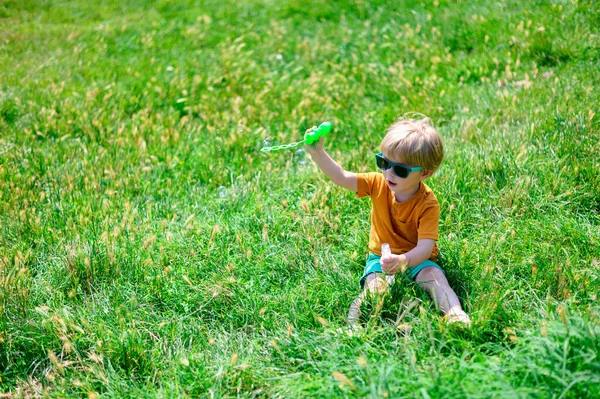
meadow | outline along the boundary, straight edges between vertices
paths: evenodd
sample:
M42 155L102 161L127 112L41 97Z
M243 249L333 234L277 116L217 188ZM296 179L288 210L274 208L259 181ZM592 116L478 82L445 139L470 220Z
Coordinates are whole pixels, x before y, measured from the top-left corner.
M38 397L375 398L600 398L600 162L600 4L594 0L399 1L365 0L130 1L0 0L0 398ZM474 324L470 329L447 325L426 295L406 279L398 281L384 307L365 307L364 331L351 335L341 332L368 253L370 202L329 183L303 151L259 152L264 143L283 144L300 140L306 129L327 120L334 124L324 148L344 167L355 172L376 171L374 157L387 126L410 111L429 115L444 138L446 157L439 171L428 182L442 206L440 233L441 262Z

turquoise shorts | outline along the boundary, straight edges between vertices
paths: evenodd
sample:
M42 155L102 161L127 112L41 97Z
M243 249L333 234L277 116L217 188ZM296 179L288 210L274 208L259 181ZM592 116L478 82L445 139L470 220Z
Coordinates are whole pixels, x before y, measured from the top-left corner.
M362 289L364 286L367 275L374 273L384 273L380 264L380 256L370 253L368 258L362 275L359 282ZM404 273L409 277L414 280L420 271L427 267L435 267L445 273L441 267L436 263L428 259L421 263L417 265L407 268Z

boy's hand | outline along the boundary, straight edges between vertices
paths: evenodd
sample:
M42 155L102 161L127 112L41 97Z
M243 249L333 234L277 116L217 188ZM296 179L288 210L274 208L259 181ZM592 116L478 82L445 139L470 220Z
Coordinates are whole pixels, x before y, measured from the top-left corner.
M323 145L324 141L323 137L320 137L319 141L311 145L305 144L306 151L310 153L309 154L313 155L323 150ZM316 126L311 127L313 128L307 129L306 133L308 133L318 128Z
M400 272L404 272L408 266L408 262L407 258L403 255L397 255L393 254L388 257L383 257L379 260L382 267L383 272L387 274L394 275Z

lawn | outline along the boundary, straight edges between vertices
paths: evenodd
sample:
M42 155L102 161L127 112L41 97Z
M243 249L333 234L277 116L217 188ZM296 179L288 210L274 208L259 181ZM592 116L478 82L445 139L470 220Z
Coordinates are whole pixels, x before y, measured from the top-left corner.
M0 398L34 397L381 398L600 398L600 162L600 4L594 0L401 1L251 0L156 1L0 0ZM426 295L407 280L399 280L383 308L366 307L363 332L352 335L340 333L368 253L370 202L330 183L301 149L262 154L263 145L296 142L308 127L330 120L335 128L325 142L326 149L343 167L356 172L376 171L374 157L387 126L410 111L429 115L444 138L446 157L439 171L428 182L442 206L440 233L441 263L474 323L470 330L447 325ZM422 305L407 309L418 298Z

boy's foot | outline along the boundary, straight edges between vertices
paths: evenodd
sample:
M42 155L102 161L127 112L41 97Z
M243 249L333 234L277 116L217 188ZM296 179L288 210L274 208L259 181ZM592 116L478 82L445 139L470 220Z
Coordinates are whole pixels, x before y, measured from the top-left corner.
M448 324L458 323L462 323L467 326L471 326L471 320L469 316L462 310L455 309L451 309L446 315L446 319Z

